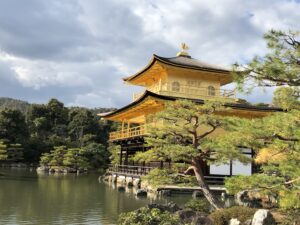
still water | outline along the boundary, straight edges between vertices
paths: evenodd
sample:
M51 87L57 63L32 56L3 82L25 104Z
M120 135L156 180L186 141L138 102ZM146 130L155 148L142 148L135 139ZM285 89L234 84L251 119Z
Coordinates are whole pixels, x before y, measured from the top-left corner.
M165 203L172 201L182 205L192 197L190 196L174 196L162 199L144 198L136 198L133 189L129 189L123 193L118 192L115 188L104 183L98 181L98 174L78 175L37 175L35 170L23 169L4 169L0 168L0 225L36 225L47 225L51 224L60 225L80 225L101 225L116 224L119 213L131 211L146 205L151 202L156 202Z

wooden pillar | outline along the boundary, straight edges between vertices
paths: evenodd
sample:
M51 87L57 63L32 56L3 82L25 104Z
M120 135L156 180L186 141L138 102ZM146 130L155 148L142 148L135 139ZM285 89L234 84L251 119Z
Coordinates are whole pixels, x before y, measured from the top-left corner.
M122 165L122 148L121 146L120 155L120 160L119 164Z
M124 130L125 122L126 121L122 120L122 128L121 133L122 139L124 136Z
M160 161L160 168L163 169L163 161Z
M130 133L130 122L128 120L127 127L127 137L129 137Z
M127 165L128 165L128 149L126 147L125 155L125 159L124 164Z

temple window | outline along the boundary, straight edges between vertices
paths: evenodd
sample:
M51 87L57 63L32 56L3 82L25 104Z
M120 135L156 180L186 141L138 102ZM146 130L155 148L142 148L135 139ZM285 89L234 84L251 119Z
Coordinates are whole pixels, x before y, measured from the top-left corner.
M177 92L181 91L180 90L180 83L176 81L177 82L172 82L172 91Z
M211 96L215 96L216 92L215 94L215 88L212 86L208 86L208 95Z

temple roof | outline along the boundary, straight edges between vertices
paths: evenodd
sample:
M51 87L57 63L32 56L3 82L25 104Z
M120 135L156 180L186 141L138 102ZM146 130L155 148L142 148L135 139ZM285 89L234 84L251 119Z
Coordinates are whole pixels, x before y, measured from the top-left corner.
M148 98L150 97L154 98L158 100L167 100L172 101L182 99L184 98L160 95L146 90L142 96L133 102L115 111L103 114L97 114L100 116L108 119L113 116L117 114L122 113L128 110L131 110L129 109L138 105ZM283 111L281 108L265 106L256 106L243 103L225 103L224 107L228 107L241 111L251 111L265 113L270 112L274 112ZM204 100L198 99L200 100L192 99L187 99L199 104L204 104Z
M137 77L146 71L157 61L165 64L177 67L190 69L194 70L205 71L224 74L229 76L230 72L231 71L223 67L211 64L209 64L193 58L189 56L180 56L168 58L164 57L158 56L154 54L151 60L147 66L143 69L137 73L131 76L122 79L125 81L130 81Z
M229 70L223 67L211 64L206 63L202 61L192 58L188 56L180 56L168 58L157 56L155 57L159 58L162 61L168 63L180 66L203 70L204 69L217 71L222 72L229 72Z

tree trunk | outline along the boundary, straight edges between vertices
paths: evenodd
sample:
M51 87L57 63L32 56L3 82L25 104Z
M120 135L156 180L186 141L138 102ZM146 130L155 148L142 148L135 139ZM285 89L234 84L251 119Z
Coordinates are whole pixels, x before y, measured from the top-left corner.
M213 196L209 189L209 188L204 179L204 177L199 160L198 160L194 158L192 160L192 164L195 175L198 183L202 190L204 195L213 208L217 210L221 208L223 208L222 204Z

